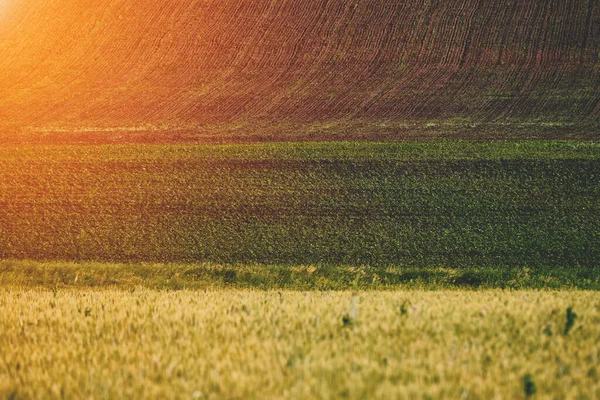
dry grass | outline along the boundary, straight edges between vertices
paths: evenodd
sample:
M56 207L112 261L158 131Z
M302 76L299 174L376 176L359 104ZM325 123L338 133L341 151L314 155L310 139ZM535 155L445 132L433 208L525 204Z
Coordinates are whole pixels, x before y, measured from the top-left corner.
M0 292L0 397L17 398L443 398L525 398L525 386L540 398L594 398L600 395L598 364L600 356L600 298L596 292L576 291L497 291L298 292L228 290L171 292L147 290L10 290ZM571 306L576 315L572 328L565 334L567 308Z

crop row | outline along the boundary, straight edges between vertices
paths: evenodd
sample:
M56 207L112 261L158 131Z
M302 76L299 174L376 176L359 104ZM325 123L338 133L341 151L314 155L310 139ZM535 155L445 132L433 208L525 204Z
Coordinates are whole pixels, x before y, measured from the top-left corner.
M379 122L393 121L470 118L476 122L538 122L583 124L594 127L600 115L599 95L600 5L588 0L535 1L497 0L389 1L383 2L330 0L326 1L227 1L195 0L184 3L144 0L131 4L116 0L103 4L54 0L11 6L0 19L0 107L3 126L75 130L85 128L136 129L151 126L167 130L188 129L197 131L206 124L297 121L308 122L346 119Z

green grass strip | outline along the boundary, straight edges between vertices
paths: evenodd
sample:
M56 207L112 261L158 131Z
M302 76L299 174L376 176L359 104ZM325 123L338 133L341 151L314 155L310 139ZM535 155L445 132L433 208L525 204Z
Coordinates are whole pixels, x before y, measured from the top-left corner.
M43 262L7 260L0 262L0 287L43 288L51 289L72 288L100 288L107 287L131 290L140 287L163 290L235 288L267 290L279 289L292 290L381 290L404 289L483 289L499 288L506 289L573 289L600 290L600 268L564 268L560 267L534 268L498 268L486 267L458 269L446 268L417 268L393 266L382 268L363 266L358 267L344 266L299 266L295 267L271 265L165 264L153 263Z

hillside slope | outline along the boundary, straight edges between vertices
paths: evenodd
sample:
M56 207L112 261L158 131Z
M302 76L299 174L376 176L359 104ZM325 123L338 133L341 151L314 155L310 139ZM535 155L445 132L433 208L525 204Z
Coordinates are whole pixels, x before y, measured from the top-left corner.
M239 127L269 126L271 138L294 137L294 132L284 133L288 125L350 138L353 125L367 131L374 127L389 129L384 133L392 138L414 126L469 127L466 136L480 134L486 125L507 131L515 127L550 130L555 135L597 137L600 118L600 2L593 0L417 0L413 1L331 0L191 0L183 2L172 0L111 0L101 1L35 0L19 3L14 0L0 12L0 119L3 132L58 132L153 131L155 136L168 131L200 132L210 127L234 134Z

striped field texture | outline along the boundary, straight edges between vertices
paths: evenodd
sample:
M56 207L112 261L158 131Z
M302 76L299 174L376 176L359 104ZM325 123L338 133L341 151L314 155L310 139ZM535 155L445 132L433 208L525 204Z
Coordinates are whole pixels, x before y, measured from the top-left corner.
M183 2L171 0L104 1L33 0L7 3L0 12L0 116L4 141L20 132L78 132L93 136L85 140L102 141L114 131L148 133L146 140L210 140L214 134L222 141L251 133L263 139L293 139L306 133L297 126L316 128L312 136L328 139L339 137L407 137L428 121L449 125L441 133L474 137L507 136L597 137L600 118L600 3L593 0L419 0L415 1L319 0L192 0ZM316 124L320 122L339 124L337 129ZM262 124L269 130L255 129Z

